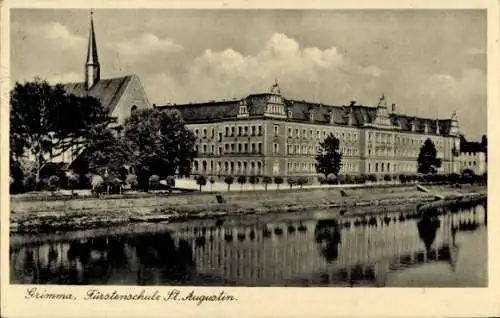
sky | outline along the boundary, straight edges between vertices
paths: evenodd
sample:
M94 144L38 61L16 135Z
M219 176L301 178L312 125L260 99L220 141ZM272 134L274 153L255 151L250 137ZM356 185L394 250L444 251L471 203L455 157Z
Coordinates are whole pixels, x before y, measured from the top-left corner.
M284 97L336 105L347 105L352 99L363 105L375 105L380 95L384 93L389 104L395 103L398 113L427 117L450 118L456 110L462 133L470 140L478 140L486 131L486 11L475 10L194 10L100 9L94 11L94 21L101 68L101 78L135 73L140 77L151 103L162 104L240 98L252 93L266 92L277 79ZM84 67L89 25L89 10L16 9L11 11L11 83L33 80L36 75L52 83L82 81L84 77Z

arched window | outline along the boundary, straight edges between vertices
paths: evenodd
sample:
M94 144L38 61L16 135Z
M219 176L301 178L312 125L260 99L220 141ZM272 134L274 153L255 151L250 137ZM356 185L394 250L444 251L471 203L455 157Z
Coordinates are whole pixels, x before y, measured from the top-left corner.
M139 108L135 105L133 105L131 108L131 114L132 114Z
M262 174L262 163L261 162L257 162L258 172L260 174Z
M201 171L206 172L207 170L207 163L204 159L202 162L202 168L203 170Z

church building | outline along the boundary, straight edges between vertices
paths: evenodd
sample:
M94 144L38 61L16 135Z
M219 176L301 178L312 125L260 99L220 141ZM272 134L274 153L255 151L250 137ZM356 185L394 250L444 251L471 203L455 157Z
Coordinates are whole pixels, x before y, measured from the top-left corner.
M133 111L140 109L152 108L148 98L139 78L136 74L131 74L123 76L101 79L101 66L99 59L93 17L93 13L91 11L89 37L86 62L84 69L84 82L64 83L62 84L67 93L82 97L89 96L96 98L115 120L114 127L117 127L123 124L126 118L130 116ZM54 162L72 162L75 158L72 150L68 150L60 156L51 160Z

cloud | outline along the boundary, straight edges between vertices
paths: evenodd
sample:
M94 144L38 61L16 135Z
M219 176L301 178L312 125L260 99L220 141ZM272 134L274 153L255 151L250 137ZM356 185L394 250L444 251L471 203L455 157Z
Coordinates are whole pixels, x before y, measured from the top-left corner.
M65 83L80 82L84 80L83 75L82 73L73 72L69 72L67 73L57 74L51 75L46 78L47 82L52 83L50 84Z
M159 73L148 76L145 80L150 86L151 100L162 100L165 96L164 92L167 88L171 93L164 102L187 102L195 100L209 100L244 96L250 93L267 91L277 77L287 97L316 100L324 102L333 102L344 103L357 95L359 100L362 91L368 102L375 102L376 94L380 94L379 83L375 79L383 76L382 70L376 65L362 67L339 52L336 47L322 49L315 47L303 47L294 39L289 37L282 33L274 33L263 44L260 50L251 55L246 55L232 48L216 51L208 49L203 52L187 63L182 75L175 78L173 74Z
M50 43L45 42L44 45L57 45L58 49L62 50L75 49L81 50L81 49L86 42L86 39L80 36L71 33L69 29L65 26L58 22L52 22L37 26L32 26L29 28L27 28L27 34L36 37L42 37Z
M134 38L121 41L117 43L111 43L106 46L119 54L127 63L131 63L149 58L151 56L159 54L167 54L173 52L178 52L182 50L182 46L175 43L170 39L166 38L160 38L154 34L150 33L142 34Z

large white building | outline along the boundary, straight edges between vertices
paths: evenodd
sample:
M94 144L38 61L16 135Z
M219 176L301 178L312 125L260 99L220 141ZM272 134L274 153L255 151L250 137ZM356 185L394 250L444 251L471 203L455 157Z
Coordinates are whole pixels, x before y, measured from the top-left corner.
M359 105L354 101L347 105L338 106L288 99L283 96L276 82L268 93L251 94L242 99L171 105L157 106L163 109L175 109L179 111L189 127L197 137L198 156L193 164L193 173L218 176L227 175L308 176L313 177L318 175L315 168L315 159L320 143L332 132L340 141L340 149L343 155L341 173L353 175L358 174L375 174L381 176L388 174L417 173L417 158L421 147L426 139L431 139L437 150L437 157L442 160L442 166L439 171L444 173L459 172L460 164L455 156L459 150L459 124L455 114L448 118L440 119L422 118L397 113L395 104L389 109L385 96L381 96L377 104L373 106Z

